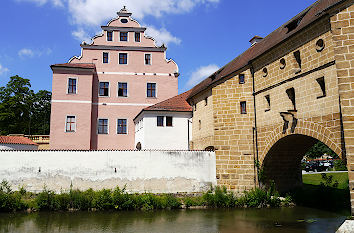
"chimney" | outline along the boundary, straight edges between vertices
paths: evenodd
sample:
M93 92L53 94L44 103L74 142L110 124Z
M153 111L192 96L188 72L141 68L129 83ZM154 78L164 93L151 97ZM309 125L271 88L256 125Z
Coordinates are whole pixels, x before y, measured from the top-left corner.
M249 42L251 43L251 47L252 46L259 42L264 38L259 36L255 35L257 36L254 36Z

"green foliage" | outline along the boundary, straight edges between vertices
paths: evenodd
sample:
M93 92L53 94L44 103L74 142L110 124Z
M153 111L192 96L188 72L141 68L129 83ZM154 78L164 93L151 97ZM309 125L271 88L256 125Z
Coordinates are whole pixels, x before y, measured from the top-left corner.
M31 87L30 80L22 78L17 75L10 77L10 80L5 87L0 87L0 135L15 134L49 134L51 92L45 90L41 90L36 93L30 89Z
M43 191L37 195L35 199L36 209L41 210L53 210L62 209L59 205L58 200L54 192L46 189L45 187Z
M337 171L346 171L348 170L346 165L344 161L340 159L339 160L335 160L333 164L334 170Z
M0 212L9 212L24 209L27 207L26 203L22 200L21 195L19 192L13 192L8 182L4 180L0 184Z
M319 141L316 144L310 148L309 151L306 152L305 156L309 157L314 159L320 157L325 154L326 154L333 157L334 158L338 158L338 155L333 152L330 148L323 143Z
M333 175L328 175L325 173L323 173L321 174L322 180L320 184L321 187L326 188L337 188L339 183L338 182L336 179L334 182L333 177Z

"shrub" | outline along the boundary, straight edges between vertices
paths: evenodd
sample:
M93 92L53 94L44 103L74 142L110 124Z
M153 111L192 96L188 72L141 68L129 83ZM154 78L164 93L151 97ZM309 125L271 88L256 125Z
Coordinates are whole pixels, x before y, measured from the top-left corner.
M339 159L340 160L335 160L333 165L336 172L337 171L347 171L347 169L346 165L344 161Z
M37 195L35 199L36 209L41 210L56 210L61 208L57 202L59 200L57 200L54 192L46 189L46 186L43 191Z
M113 204L112 199L111 190L107 189L101 189L103 190L96 191L94 196L93 205L96 208L100 210L114 209L113 208Z

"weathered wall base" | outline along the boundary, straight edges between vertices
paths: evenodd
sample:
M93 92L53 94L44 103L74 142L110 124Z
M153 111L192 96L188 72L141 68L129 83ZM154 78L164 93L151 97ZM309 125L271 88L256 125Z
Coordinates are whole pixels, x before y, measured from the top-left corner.
M0 180L8 180L15 190L23 186L28 191L36 192L41 191L45 187L56 192L67 191L71 188L85 190L91 188L96 189L122 187L126 186L127 192L139 192L170 193L185 192L189 193L206 191L212 185L216 185L215 156L214 152L188 151L37 151L35 152L8 151L4 152L0 152Z

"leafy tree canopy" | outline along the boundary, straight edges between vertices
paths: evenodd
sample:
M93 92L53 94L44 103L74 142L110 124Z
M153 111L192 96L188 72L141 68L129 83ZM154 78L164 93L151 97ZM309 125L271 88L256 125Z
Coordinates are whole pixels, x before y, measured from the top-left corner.
M45 90L41 90L36 93L31 89L30 80L17 76L10 77L10 81L4 87L0 87L0 135L17 134L30 134L34 135L39 134L49 134L50 113L51 101L51 92Z
M320 157L325 154L334 158L338 158L338 155L335 153L327 146L323 143L319 141L311 148L310 149L305 155L310 158L316 158Z

